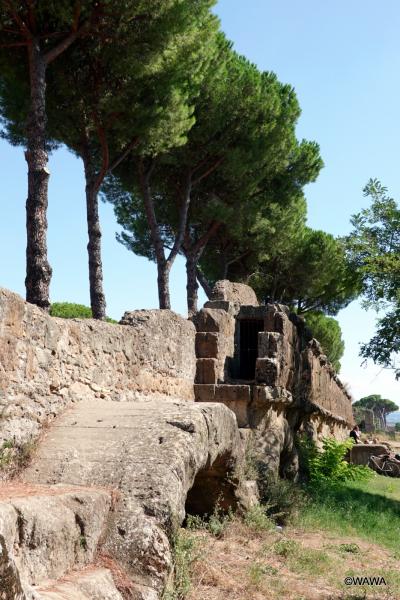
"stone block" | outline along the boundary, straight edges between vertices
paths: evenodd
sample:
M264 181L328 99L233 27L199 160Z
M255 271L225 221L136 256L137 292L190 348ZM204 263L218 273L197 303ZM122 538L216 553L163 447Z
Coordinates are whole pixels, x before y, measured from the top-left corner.
M215 402L215 390L216 386L212 384L195 384L194 386L195 402Z
M201 384L216 384L218 377L218 360L211 358L202 358L197 360L196 379L196 383Z
M215 391L215 401L222 403L235 413L239 427L248 427L248 409L251 399L250 386L244 385L235 385L221 384L216 386Z
M223 300L210 300L212 301L208 301L204 304L204 308L216 309L220 309L232 314L236 312L234 305L230 302Z
M217 309L203 308L192 318L198 332L211 332L220 333L224 335L231 335L231 333L234 329L235 320L233 316L229 315L225 310Z
M352 447L350 451L350 463L358 465L368 465L369 460L371 456L379 456L384 454L388 454L388 449L385 445L377 444L357 444Z
M267 316L268 310L266 306L252 306L244 305L246 306L241 306L238 315L238 319L246 319L265 320Z
M219 334L212 332L198 332L195 339L196 345L196 354L197 358L218 358L219 346Z
M278 385L279 371L280 371L278 361L272 358L258 358L256 361L256 369L255 376L256 382L260 383L264 383L267 385Z
M220 384L215 387L215 401L220 402L232 402L234 401L243 402L247 404L249 403L251 398L250 387L249 385L238 385Z
M253 289L249 286L244 284L232 282L228 280L217 281L212 291L211 300L221 300L230 302L241 305L247 305L258 306L258 299Z

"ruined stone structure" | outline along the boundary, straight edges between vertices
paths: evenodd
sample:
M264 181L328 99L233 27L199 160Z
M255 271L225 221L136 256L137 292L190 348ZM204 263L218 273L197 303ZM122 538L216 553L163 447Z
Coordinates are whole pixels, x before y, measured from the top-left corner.
M307 336L303 321L283 306L275 304L260 306L243 285L245 302L241 301L238 284L232 289L230 282L219 282L212 298L195 317L197 362L195 392L196 400L202 402L222 402L236 414L239 427L251 429L258 457L273 475L295 476L297 469L297 458L293 443L293 434L297 431L305 431L317 441L328 434L340 438L346 438L353 421L351 398L333 370L317 341ZM246 304L251 299L252 305Z
M71 600L158 600L172 572L170 537L187 512L209 513L222 493L223 505L247 507L257 501L255 482L243 481L243 458L250 439L259 457L271 473L295 476L297 466L293 440L294 431L302 428L317 437L331 433L342 437L352 422L351 402L315 340L306 340L301 323L279 305L258 306L253 290L239 284L218 282L212 299L190 322L169 311L136 311L125 314L119 325L83 320L54 319L11 292L0 289L0 476L4 479L13 475L16 462L20 468L18 480L0 485L0 598Z

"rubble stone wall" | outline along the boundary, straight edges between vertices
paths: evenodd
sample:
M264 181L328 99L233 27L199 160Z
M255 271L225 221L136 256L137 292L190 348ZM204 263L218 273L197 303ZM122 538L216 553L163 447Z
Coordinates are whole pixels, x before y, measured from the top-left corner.
M51 317L16 294L0 288L0 442L12 438L19 444L35 436L42 425L75 400L87 398L103 398L113 400L143 400L150 394L154 397L193 400L193 383L195 375L195 328L192 323L170 311L147 310L126 313L119 325L90 320L70 320Z

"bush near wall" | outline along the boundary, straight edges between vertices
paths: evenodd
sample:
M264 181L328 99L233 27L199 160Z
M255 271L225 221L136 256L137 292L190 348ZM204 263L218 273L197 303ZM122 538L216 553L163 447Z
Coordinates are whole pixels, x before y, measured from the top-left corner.
M81 304L66 302L57 302L50 305L50 315L54 317L64 318L69 319L75 318L82 319L92 318L92 312L91 308ZM106 321L110 323L116 323L118 322L108 317L107 316Z

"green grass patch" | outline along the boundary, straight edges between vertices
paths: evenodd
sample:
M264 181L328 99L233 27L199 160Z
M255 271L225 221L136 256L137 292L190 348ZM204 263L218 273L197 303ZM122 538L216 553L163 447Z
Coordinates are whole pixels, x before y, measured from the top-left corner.
M400 479L389 479L382 476L378 476L367 481L347 482L333 486L320 486L308 489L312 500L303 507L298 519L298 524L307 529L324 529L347 536L353 535L381 545L400 556Z
M284 560L291 571L298 573L304 573L312 575L319 575L328 571L331 567L332 561L328 554L324 550L309 548L305 547L295 540L283 538L283 539L276 541L268 551Z

